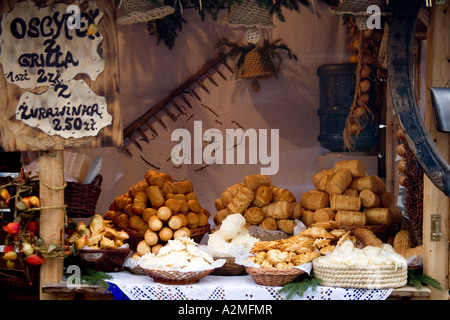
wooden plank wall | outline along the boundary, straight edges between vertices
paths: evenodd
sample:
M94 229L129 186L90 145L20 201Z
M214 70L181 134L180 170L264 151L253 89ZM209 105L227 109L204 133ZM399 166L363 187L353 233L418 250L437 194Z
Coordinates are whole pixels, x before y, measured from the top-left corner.
M444 288L443 293L432 288L431 300L447 300L449 297L448 293L449 285L449 230L450 198L438 190L426 176L424 182L424 212L423 231L424 249L424 273L438 280ZM431 8L430 17L430 23L428 27L427 44L426 87L427 98L426 103L425 120L425 124L440 153L449 164L450 160L450 134L437 131L429 91L429 87L445 87L450 78L450 4L448 0L445 4L436 4ZM440 241L431 241L431 215L441 215L441 229L442 235Z

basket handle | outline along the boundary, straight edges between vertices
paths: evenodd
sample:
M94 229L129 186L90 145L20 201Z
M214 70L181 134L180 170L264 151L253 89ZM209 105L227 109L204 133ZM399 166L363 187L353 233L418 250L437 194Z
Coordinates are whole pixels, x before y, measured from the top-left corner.
M101 174L98 174L94 179L91 184L92 185L98 185L96 186L100 187L102 182L103 178Z

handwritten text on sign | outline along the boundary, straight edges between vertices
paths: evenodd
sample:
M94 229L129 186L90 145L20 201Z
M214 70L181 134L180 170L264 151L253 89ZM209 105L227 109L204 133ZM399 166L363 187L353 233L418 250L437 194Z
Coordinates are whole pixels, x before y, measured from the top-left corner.
M89 24L98 24L103 14L93 3L79 17L79 28L68 28L72 13L68 9L68 5L61 3L53 4L44 8L39 8L32 2L19 2L14 4L13 10L3 15L1 23L2 34L0 36L0 62L3 68L3 73L7 81L25 90L43 87L48 89L39 96L26 91L21 97L16 109L16 119L22 121L28 125L38 128L50 135L56 134L66 138L73 137L77 138L96 135L103 128L111 123L111 116L107 114L106 105L102 98L95 95L85 82L81 84L73 79L80 74L86 75L94 82L103 71L105 66L105 62L98 53L98 48L103 39L100 32L88 33ZM103 107L102 111L95 111L101 104ZM84 87L78 92L80 86Z
M57 134L65 138L78 137L82 132L84 136L95 136L104 125L112 122L112 116L107 113L106 102L106 98L95 95L84 81L72 80L69 87L72 91L68 93L71 99L60 96L53 90L49 90L42 94L24 93L19 102L16 112L16 119L22 121L28 125L40 128L49 135Z

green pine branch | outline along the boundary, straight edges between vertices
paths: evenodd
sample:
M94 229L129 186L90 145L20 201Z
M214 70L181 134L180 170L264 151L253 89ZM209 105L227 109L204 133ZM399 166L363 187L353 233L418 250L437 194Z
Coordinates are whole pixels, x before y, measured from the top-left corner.
M290 299L296 295L302 297L305 292L310 288L314 291L320 283L319 279L315 277L314 273L312 271L311 274L304 277L302 277L297 281L291 282L284 285L283 286L279 291L279 293L285 293L287 294L286 298L289 300Z
M440 291L444 290L439 281L427 275L420 274L416 274L415 270L409 269L408 272L408 285L415 287L419 289L423 288L423 286L428 285L431 287Z
M109 285L107 281L104 281L109 279L113 278L112 277L106 273L101 271L97 271L92 269L83 269L82 272L81 276L81 280L86 282L91 285L96 285L101 286L109 289Z

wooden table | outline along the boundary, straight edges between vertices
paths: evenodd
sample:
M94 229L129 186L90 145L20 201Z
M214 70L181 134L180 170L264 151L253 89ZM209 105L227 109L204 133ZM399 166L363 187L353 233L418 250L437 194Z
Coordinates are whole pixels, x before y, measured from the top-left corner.
M68 288L66 282L65 281L57 283L49 283L41 287L44 293L51 293L55 295L57 300L113 300L113 294L101 286L97 286L86 284L81 284L79 288ZM431 295L431 291L427 286L420 289L409 286L406 286L394 289L388 299L389 300L427 300Z
M84 284L80 284L79 288L69 288L66 283L67 282L63 281L58 283L49 283L42 286L42 292L47 293L54 294L57 300L113 300L113 295L105 287L94 285Z

